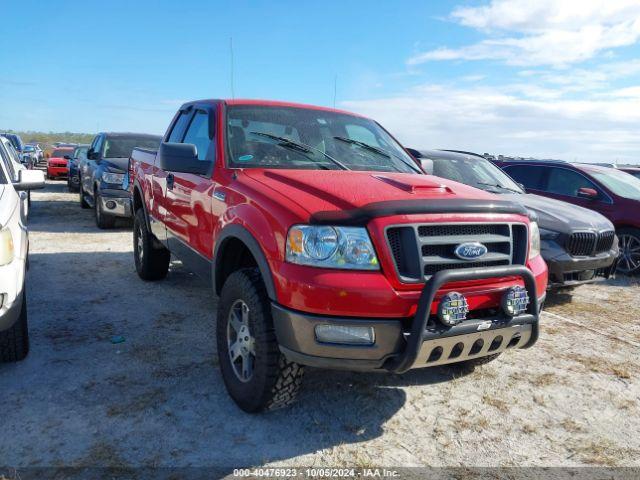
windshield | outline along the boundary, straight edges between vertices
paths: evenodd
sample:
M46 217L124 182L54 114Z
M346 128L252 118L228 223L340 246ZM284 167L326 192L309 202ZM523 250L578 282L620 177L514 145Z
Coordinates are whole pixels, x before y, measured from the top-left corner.
M28 145L27 145L24 147L24 151L27 152L33 152L35 151L35 147Z
M516 183L506 174L500 169L487 160L479 157L465 157L461 156L454 158L449 157L444 154L442 158L434 155L425 157L433 161L433 175L451 180L495 193L524 193L517 183Z
M346 114L321 110L290 107L246 106L229 106L227 110L227 141L230 167L244 168L303 169L341 169L369 171L420 173L414 161L391 136L372 120Z
M158 149L161 142L161 137L154 137L145 136L141 137L115 137L106 139L104 149L104 158L127 158L131 155L132 149L138 147L152 149Z
M589 172L592 176L615 194L622 197L635 200L640 200L640 180L634 176L627 173L612 169L606 172L593 170Z
M23 144L21 139L18 135L12 134L5 134L4 136L10 141L16 150L21 151L23 150L24 144Z
M63 158L66 154L66 156L70 156L72 155L72 151L67 149L56 149L52 152L51 157L58 158Z

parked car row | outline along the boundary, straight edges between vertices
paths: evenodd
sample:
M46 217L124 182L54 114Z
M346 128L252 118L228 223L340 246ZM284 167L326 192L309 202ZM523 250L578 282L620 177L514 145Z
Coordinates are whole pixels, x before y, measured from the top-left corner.
M495 162L516 181L521 183L529 192L586 208L593 212L598 212L611 221L616 230L620 246L620 259L618 263L618 271L628 274L636 274L640 272L640 198L640 179L623 171L612 168L586 164L575 164L559 161L542 161L528 160ZM584 237L584 243L575 247L581 249L589 249L592 244L598 245L597 241L590 237Z
M542 255L549 269L549 288L567 288L609 277L615 272L619 252L614 225L602 215L592 210L535 194L514 181L510 176L480 155L466 152L444 151L439 150L423 151L411 150L420 161L426 173L463 183L501 196L522 204L529 210L536 213L540 230Z

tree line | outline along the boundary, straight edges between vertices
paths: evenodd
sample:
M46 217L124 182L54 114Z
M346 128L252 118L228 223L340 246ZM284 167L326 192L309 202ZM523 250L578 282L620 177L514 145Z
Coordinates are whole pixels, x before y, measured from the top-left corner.
M9 130L6 132L20 135L24 143L36 142L41 144L50 145L56 142L86 144L90 144L96 134L88 133L66 132L50 132L24 131L19 131Z

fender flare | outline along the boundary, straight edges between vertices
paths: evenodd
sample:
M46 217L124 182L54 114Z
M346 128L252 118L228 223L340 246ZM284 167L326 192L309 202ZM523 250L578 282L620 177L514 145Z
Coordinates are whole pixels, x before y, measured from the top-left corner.
M150 224L149 217L147 212L146 207L143 190L137 178L134 181L132 190L131 199L132 214L135 218L135 211L133 210L136 191L138 192L141 198L141 207L145 220L146 226L148 231L150 231Z
M243 226L236 224L231 224L223 228L220 232L216 241L213 258L212 269L212 279L214 291L219 294L222 287L217 280L221 266L218 261L220 250L227 240L231 238L235 238L241 241L250 251L257 263L260 272L266 287L267 293L271 300L276 300L276 292L275 285L269 264L263 251L255 237Z

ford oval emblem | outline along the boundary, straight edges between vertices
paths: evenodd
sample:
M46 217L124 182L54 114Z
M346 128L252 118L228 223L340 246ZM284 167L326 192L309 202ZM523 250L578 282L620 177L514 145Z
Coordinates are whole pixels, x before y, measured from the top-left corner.
M463 260L467 260L469 261L478 259L482 257L486 254L488 250L486 246L478 242L470 242L461 244L456 247L454 252L457 257Z

